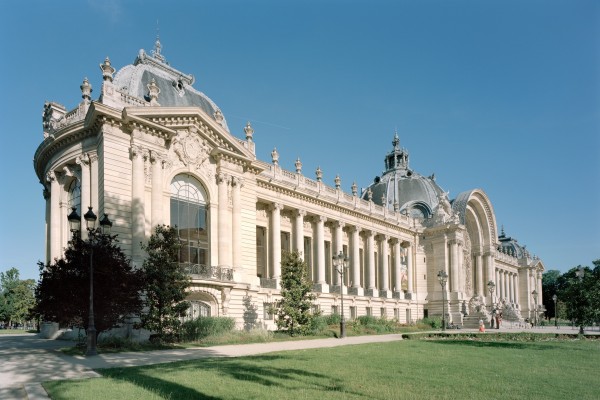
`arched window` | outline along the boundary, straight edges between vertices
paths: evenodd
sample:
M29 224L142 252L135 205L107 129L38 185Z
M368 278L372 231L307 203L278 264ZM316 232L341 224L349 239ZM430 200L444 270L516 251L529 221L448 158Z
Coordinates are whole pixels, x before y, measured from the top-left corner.
M81 215L81 192L80 183L77 179L73 179L68 188L68 204L69 208L67 213L70 213L72 206L76 208L79 215Z
M171 183L170 220L171 225L177 229L181 243L179 262L183 264L200 265L207 265L209 258L209 242L208 223L207 198L206 193L198 180L191 176L182 174L175 177Z
M187 310L185 315L182 319L182 322L191 321L189 320L194 320L200 317L207 317L211 316L211 310L210 305L200 301L191 301L190 306Z

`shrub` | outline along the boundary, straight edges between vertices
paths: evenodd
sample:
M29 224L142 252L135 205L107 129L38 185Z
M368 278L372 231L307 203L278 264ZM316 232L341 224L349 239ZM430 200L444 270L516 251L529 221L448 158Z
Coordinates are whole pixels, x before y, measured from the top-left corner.
M339 325L341 321L341 316L338 314L332 314L325 317L327 325Z
M422 324L431 326L431 328L438 329L442 327L442 321L440 317L431 317L427 318L424 318L420 321Z
M310 328L311 334L316 335L321 333L325 331L329 325L328 320L329 319L325 316L319 315L312 318Z
M209 336L218 336L233 331L235 327L235 321L233 318L225 317L200 317L194 320L188 321L183 324L183 336L185 341L196 341Z

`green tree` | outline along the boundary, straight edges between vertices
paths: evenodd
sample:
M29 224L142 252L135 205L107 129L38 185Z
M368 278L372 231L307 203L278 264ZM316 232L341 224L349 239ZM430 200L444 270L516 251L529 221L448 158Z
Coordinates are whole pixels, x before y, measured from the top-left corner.
M62 325L80 327L87 330L89 317L90 271L90 261L93 260L94 306L95 324L97 335L122 323L126 317L139 314L142 306L141 293L143 282L143 273L135 268L118 245L116 236L102 234L100 228L89 231L90 240L83 240L77 233L68 244L63 257L46 264L40 263L40 279L36 290L37 312L44 320L57 322Z
M13 322L21 324L25 322L29 319L31 311L35 304L34 289L35 291L35 281L31 279L27 280L21 280L19 272L17 268L12 268L5 272L0 272L0 321L6 321L9 325Z
M145 277L145 310L142 314L140 326L155 333L160 341L170 342L176 340L181 324L180 317L184 315L190 304L185 299L190 283L190 278L179 265L178 259L180 244L176 229L165 225L157 226L147 245L142 247L149 254L143 265L143 269Z
M290 336L294 336L300 334L306 334L310 332L311 324L314 315L311 313L312 301L316 298L312 292L312 284L308 277L308 269L307 265L299 256L298 251L292 252L284 252L282 257L281 268L281 293L282 299L276 302L277 316L277 325L279 329L286 329Z
M553 300L553 296L557 294L557 288L558 280L561 275L560 271L556 270L550 270L545 272L542 276L542 290L543 296L542 301L546 311L545 313L547 318L554 317L555 313L555 305Z
M557 281L558 292L558 296L565 305L567 318L573 320L580 328L580 333L583 333L584 327L600 320L600 260L593 261L594 269L579 266L570 270L562 275ZM583 276L578 278L577 274L578 269L583 272Z

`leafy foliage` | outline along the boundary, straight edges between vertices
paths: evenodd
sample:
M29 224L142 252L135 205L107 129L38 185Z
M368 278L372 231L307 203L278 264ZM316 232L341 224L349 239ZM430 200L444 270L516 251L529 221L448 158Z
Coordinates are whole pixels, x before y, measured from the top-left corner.
M93 299L95 323L97 334L117 326L128 316L138 314L143 306L140 295L143 283L142 271L134 269L129 260L118 245L116 235L103 235L99 229L89 231L89 240L83 240L77 233L70 242L63 257L46 265L40 262L40 280L35 294L37 302L36 311L46 320L57 322L63 325L87 328L89 315L90 279L90 262L93 262Z
M193 320L187 321L183 324L184 341L196 341L209 336L218 336L232 331L235 327L235 321L233 318L223 317L199 317Z
M600 321L600 259L593 261L595 268L581 267L573 268L559 277L557 280L557 293L558 297L565 305L567 318L572 320L583 329L583 327L592 323ZM579 268L583 268L584 274L581 279L576 276L576 272Z
M185 301L187 290L190 284L190 278L179 265L178 258L180 245L176 228L161 225L156 227L147 245L143 246L148 255L143 265L143 269L145 280L145 309L141 316L141 327L154 332L160 341L171 342L176 340L181 326L180 317L184 315L189 306L189 302Z
M244 308L243 318L244 322L244 330L249 331L256 328L258 323L258 311L257 313L258 306L252 303L252 296L244 296L243 300Z
M17 268L12 268L5 272L0 272L0 321L22 323L29 319L31 311L35 305L35 299L34 295L35 287L35 281L31 279L25 280L20 280L19 272Z
M276 303L277 313L277 325L279 329L286 329L290 336L307 334L311 332L311 321L314 316L311 312L312 302L315 298L312 292L312 284L308 277L308 268L305 262L301 260L297 251L283 253L281 265L282 274L281 279L281 292L282 298Z

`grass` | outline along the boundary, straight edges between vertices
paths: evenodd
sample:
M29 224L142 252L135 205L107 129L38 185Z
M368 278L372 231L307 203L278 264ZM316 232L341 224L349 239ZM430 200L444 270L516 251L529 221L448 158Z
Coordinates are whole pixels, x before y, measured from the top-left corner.
M0 329L0 335L7 334L20 334L33 333L37 333L37 331L35 330L15 329Z
M53 399L90 399L103 398L136 399L401 399L597 399L600 386L595 372L600 358L600 341L580 339L560 340L548 337L539 340L505 341L492 340L492 335L480 338L437 338L277 353L241 358L216 358L141 367L100 370L103 378L73 381L51 381L43 384Z

